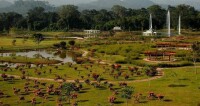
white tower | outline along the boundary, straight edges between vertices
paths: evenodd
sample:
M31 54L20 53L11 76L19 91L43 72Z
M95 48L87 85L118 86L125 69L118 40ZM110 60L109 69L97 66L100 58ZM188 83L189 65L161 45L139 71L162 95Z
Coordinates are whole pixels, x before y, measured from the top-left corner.
M168 9L167 18L167 25L168 33L168 37L172 36L171 35L171 31L170 22L170 11Z
M181 16L179 14L179 21L178 30L178 34L181 35Z
M149 25L149 30L153 32L152 21L152 15L150 13Z

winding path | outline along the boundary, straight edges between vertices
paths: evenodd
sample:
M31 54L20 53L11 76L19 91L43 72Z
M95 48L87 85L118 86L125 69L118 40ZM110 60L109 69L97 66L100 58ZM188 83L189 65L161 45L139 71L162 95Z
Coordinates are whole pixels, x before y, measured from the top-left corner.
M107 81L110 83L117 83L124 82L128 83L141 82L145 82L158 79L163 77L164 75L164 73L161 68L156 69L158 70L158 73L159 75L146 79L137 80L127 81ZM31 77L26 77L26 79L34 80L45 81L60 82L62 82L62 80L57 80L49 78L45 78ZM20 79L20 76L16 75L5 74L9 77L12 76L18 79ZM66 82L76 82L73 80L66 80ZM80 82L84 82L84 80L80 80ZM93 82L97 82L95 81L90 81ZM1 73L0 76L2 75Z
M81 50L85 53L82 54L82 57L86 57L88 55L88 51L84 50Z
M158 74L159 75L150 78L138 80L124 81L107 81L110 83L117 83L124 82L128 83L141 82L145 82L158 79L163 77L164 75L164 73L161 68L157 68ZM62 80L58 79L60 80L57 80L49 78L45 78L31 77L26 77L26 79L34 80L45 81L60 82L62 82ZM15 75L5 74L9 77L12 76L18 79L22 78L21 77L17 75ZM84 50L81 50L85 53L82 54L82 57L86 57L88 55L88 51ZM76 82L73 80L66 80L66 82ZM80 80L80 82L84 82L84 80ZM95 81L90 81L93 82L97 82ZM1 73L0 76L2 75Z

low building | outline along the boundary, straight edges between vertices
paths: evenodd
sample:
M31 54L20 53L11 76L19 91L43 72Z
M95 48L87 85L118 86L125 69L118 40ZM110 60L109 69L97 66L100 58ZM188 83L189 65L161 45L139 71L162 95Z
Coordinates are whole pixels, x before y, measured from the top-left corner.
M99 35L100 31L101 30L84 30L84 31L87 36L87 37L91 38L92 37L96 37L98 33Z
M152 36L157 35L157 32L155 32L151 29L148 30L144 32L143 31L143 36Z
M118 26L115 26L113 29L113 31L122 31L122 28Z
M85 30L83 31L87 34L96 34L100 33L100 30Z
M149 30L148 30L144 32L143 31L143 36L150 36L157 35L157 32L154 32L152 24L152 15L150 13L149 24Z

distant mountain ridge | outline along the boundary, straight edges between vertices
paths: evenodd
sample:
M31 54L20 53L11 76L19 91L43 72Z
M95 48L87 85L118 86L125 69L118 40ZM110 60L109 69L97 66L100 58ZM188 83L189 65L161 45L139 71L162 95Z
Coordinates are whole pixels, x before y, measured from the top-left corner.
M21 14L26 15L26 14L29 10L34 8L37 7L41 7L45 8L46 11L54 11L55 9L54 7L49 4L50 3L43 1L41 1L37 0L39 1L31 0L24 1L22 0L17 0L19 1L15 1L13 5L12 3L11 5L6 7L0 8L0 12L2 13L3 12L16 12Z
M200 10L200 0L151 0L151 1L160 5L170 5L174 6L182 4L184 4L192 6L199 10Z
M193 6L197 9L200 10L200 0L8 0L0 0L0 13L5 12L16 12L24 15L26 14L28 10L32 9L35 7L44 7L46 11L55 11L55 7L62 5L73 4L78 6L79 8L79 10L90 9L94 9L98 10L102 9L106 9L110 10L113 6L114 5L120 5L125 7L128 8L136 9L149 7L149 6L153 5L158 4L165 8L167 8L169 4L170 5L175 6L180 4L184 4Z
M12 3L5 0L0 0L0 8L3 8L8 7L12 5Z
M155 4L155 3L149 0L96 0L98 1L94 1L89 3L80 4L77 6L81 9L110 9L114 6L112 5L119 5L123 6L127 8L132 8L136 9L144 7L144 8L147 7L148 7Z

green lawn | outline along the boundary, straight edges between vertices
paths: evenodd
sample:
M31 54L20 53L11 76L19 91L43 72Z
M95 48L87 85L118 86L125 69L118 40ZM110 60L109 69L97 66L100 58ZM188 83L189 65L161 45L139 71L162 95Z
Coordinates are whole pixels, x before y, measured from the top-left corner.
M12 43L13 39L11 38L1 38L2 40L1 39L0 44L1 50L17 50L30 49L45 48L49 46L54 42L56 41L51 42L53 41L48 41L40 42L42 43L38 46L33 40L28 40L24 42L23 41L22 39L16 39L16 43L14 46Z
M197 68L198 74L195 74L194 66L188 66L176 68L167 68L163 69L164 75L162 78L149 81L147 77L144 72L139 76L135 74L132 77L127 67L138 65L134 63L132 64L123 64L121 69L122 75L118 79L114 79L114 77L110 75L119 73L115 70L113 73L111 66L107 65L102 65L95 63L91 67L89 63L85 63L83 64L74 64L71 68L68 64L60 65L56 69L55 65L49 66L44 66L43 68L35 67L30 68L25 67L24 69L26 73L26 75L34 77L43 78L55 78L55 75L59 75L63 78L69 80L73 80L77 79L84 80L86 79L95 80L90 76L88 78L88 74L92 75L94 73L99 74L103 80L101 83L101 88L95 88L91 85L83 84L83 89L78 93L78 97L77 101L79 106L110 106L108 99L109 96L113 95L113 91L109 90L108 86L103 84L104 81L113 81L115 90L119 91L119 95L116 95L117 99L114 104L114 106L126 106L126 100L121 97L121 92L122 87L119 87L118 81L133 81L128 83L128 86L134 87L134 94L130 100L128 100L128 106L133 106L137 105L146 106L200 106L200 71L199 62ZM146 62L142 60L145 56L140 54L146 50L155 49L155 48L150 47L154 44L151 42L141 42L126 44L107 44L101 43L113 39L111 38L103 40L96 38L97 39L92 39L80 41L76 40L76 44L80 45L82 50L96 49L95 55L92 58L96 60L100 59L105 60L110 63L114 63L120 60L125 60L127 57L131 60L135 61L133 58L139 56L141 60L135 60L144 64L156 64L151 62ZM54 95L49 95L49 98L45 101L42 97L37 97L32 93L29 95L23 95L24 90L23 88L26 81L24 80L4 81L0 77L0 91L3 91L9 97L0 97L0 101L1 101L5 104L9 104L12 106L20 105L18 106L27 106L32 104L30 102L33 97L36 97L37 103L40 106L55 106L57 99L60 96ZM4 49L5 50L10 50L15 51L27 49L45 48L49 48L55 43L62 41L54 39L52 40L45 40L41 42L39 46L32 40L30 39L24 42L23 39L16 39L16 44L12 45L13 38L7 37L1 37L0 44L0 49L2 53ZM23 57L16 57L16 60L10 57L0 57L0 61L2 60L13 61L26 61L37 62L48 61L46 60L39 60L31 58L27 59ZM149 92L153 92L156 94L160 94L164 96L164 100L150 100L147 98ZM9 70L5 72L0 68L0 74L4 73L13 75L17 75L21 76L22 72L18 69ZM68 34L70 33L58 32L43 32L43 34L51 36ZM134 103L134 95L141 93L140 103ZM20 88L21 92L17 95L13 95L13 87ZM47 81L47 85L54 84L58 87L59 83ZM123 74L127 74L131 77L127 80L124 79ZM31 91L36 90L32 86L34 85L32 80L30 86ZM142 79L147 79L146 81L142 82L133 82L135 80L139 80ZM20 96L25 96L25 101L19 101ZM44 93L46 89L45 86L40 85ZM64 106L71 106L64 101ZM173 38L165 38L170 41L175 39ZM194 41L195 39L191 37L190 41ZM120 34L118 37L120 38L124 34ZM89 50L89 53L85 58L91 55ZM173 64L178 64L179 62L170 63ZM41 75L38 75L37 72L41 72ZM110 42L116 42L118 41L112 40ZM48 72L52 68L52 73ZM97 42L100 42L99 45L96 45ZM85 66L89 68L87 70ZM85 77L82 79L81 76ZM77 70L74 68L77 67ZM158 41L161 39L157 39ZM43 105L42 100L44 103Z
M130 81L133 80L143 79L148 78L143 71L140 76L135 74L132 76L130 75L131 73L129 72L127 67L122 67L121 69L122 75L117 79L114 78L113 75L118 73L118 71L111 72L112 70L111 66L107 66L95 64L91 65L93 66L91 68L90 65L80 65L76 64L71 67L67 64L59 66L58 65L58 69L55 68L55 66L45 66L41 69L42 68L36 68L34 67L30 69L29 68L25 68L26 74L32 77L45 78L55 78L55 75L58 75L65 79L73 80L74 79L82 79L81 76L84 76L83 80L86 79L94 80L92 77L92 73L99 74L101 79L103 80L112 81L126 81L124 77L124 74L127 74L130 76L128 80ZM13 68L11 72L10 70L6 72L0 71L0 73L4 73L13 75L17 75L21 76L22 75L19 69L15 69ZM41 75L39 75L34 71L41 72ZM50 74L49 70L52 69L52 73ZM77 70L73 69L76 67L77 67ZM88 77L88 74L90 74L90 77ZM87 70L85 67L85 66L88 68ZM112 74L112 75L109 74L113 73Z
M50 40L46 39L39 44L39 45L35 43L33 39L27 39L25 42L23 39L19 38L16 38L15 37L16 42L14 46L12 43L12 42L14 39L14 38L8 37L0 37L1 41L0 39L0 50L3 50L1 51L6 50L17 51L26 49L31 50L37 49L40 48L38 49L48 48L53 46L53 44L58 43L62 41L66 41L68 44L68 40L58 40L54 39Z
M159 79L149 82L144 82L130 83L129 86L134 86L135 90L134 94L142 93L143 96L140 100L141 103L134 103L134 98L130 99L128 102L128 106L136 105L147 106L179 106L177 105L184 106L198 106L196 105L200 103L200 91L199 93L200 87L200 71L197 76L195 75L193 67L185 67L183 68L164 69L165 73L165 75L163 78ZM90 85L83 84L83 88L82 93L78 93L78 99L76 99L76 100L80 106L93 106L99 104L103 106L109 106L108 99L108 97L112 95L112 91L108 90L107 86L103 86L106 88L95 88ZM18 103L17 103L19 95L18 96L13 94L12 89L14 87L22 89L25 82L20 80L15 80L13 85L11 82L6 82L1 80L0 83L1 87L0 90L1 90L6 94L10 95L12 97L6 98L1 98L1 102L2 101L6 104L16 105L18 104L21 106L25 106L30 104L29 102L33 96L33 94L29 95L25 95L26 100L22 102ZM166 97L162 100L149 100L144 96L148 96L148 92L154 92L154 93L163 95ZM55 106L56 102L56 98L59 96L51 95L50 94L50 98L43 104L46 106ZM119 93L119 95L115 96L117 97L116 103L113 105L118 106L126 106L126 100L121 98ZM42 98L38 97L36 97L38 103L42 101ZM119 91L120 89L118 85L118 84L114 86L114 88L118 88ZM169 85L173 85L175 87L169 87ZM50 84L50 81L46 83ZM46 88L41 86L41 88ZM33 82L30 83L33 84ZM42 103L39 104L42 105ZM198 70L200 69L199 67Z
M166 101L148 101L148 102L144 104L140 104L140 105L163 106L179 106L177 105L184 106L198 106L196 105L200 103L200 72L196 75L193 67L183 67L185 68L180 68L164 69L165 75L163 78L156 80L150 82L150 88L149 86L149 82L141 83L137 83L131 84L136 87L136 92L138 92L146 94L150 91L152 91L158 94L160 94L165 95L165 99ZM174 87L169 87L169 85L173 86L174 84ZM167 103L167 98L169 100ZM199 70L200 68L196 69Z

